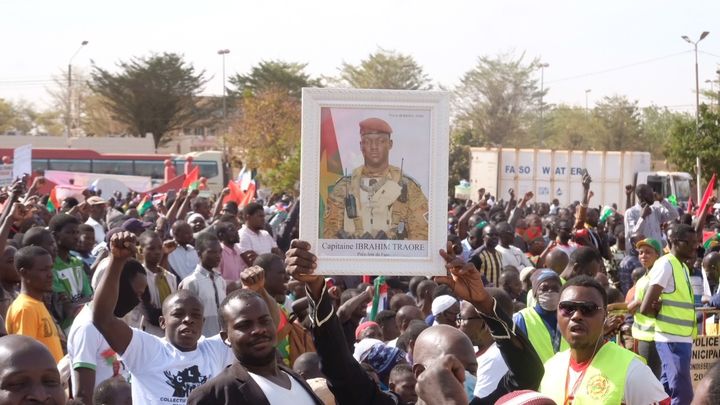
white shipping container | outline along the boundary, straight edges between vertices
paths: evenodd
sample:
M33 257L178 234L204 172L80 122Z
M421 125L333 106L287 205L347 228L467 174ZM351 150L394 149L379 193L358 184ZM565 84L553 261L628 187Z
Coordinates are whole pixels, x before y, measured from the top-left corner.
M505 200L509 199L508 190L513 189L518 199L527 191L534 191L534 201L550 203L556 197L563 207L582 198L582 186L581 182L583 169L587 169L593 180L591 189L594 193L591 203L595 205L610 205L614 203L621 207L625 204L625 185L635 184L635 177L638 172L646 172L651 170L651 155L647 152L630 151L626 152L612 151L582 151L530 149L471 148L470 180L473 200L477 199L477 189L484 188L488 192Z

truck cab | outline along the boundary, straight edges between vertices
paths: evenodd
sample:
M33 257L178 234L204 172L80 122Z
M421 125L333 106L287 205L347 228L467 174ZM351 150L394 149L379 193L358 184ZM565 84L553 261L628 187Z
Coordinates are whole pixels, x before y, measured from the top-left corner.
M656 192L666 198L671 195L675 196L679 207L686 210L692 191L692 177L689 173L683 172L651 171L646 172L642 171L637 173L636 178L635 185L642 184L647 184Z

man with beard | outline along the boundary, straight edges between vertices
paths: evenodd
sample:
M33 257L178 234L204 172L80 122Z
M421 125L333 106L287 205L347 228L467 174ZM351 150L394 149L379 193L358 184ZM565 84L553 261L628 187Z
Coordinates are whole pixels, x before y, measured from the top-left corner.
M263 297L251 290L241 288L228 295L221 305L219 312L224 326L220 337L230 345L236 360L227 368L206 384L194 390L188 399L188 405L217 405L221 404L248 405L262 404L277 405L291 404L300 405L322 405L321 401L307 384L302 377L284 365L279 365L276 359L276 349L277 339L274 322Z
M155 405L171 403L184 405L190 392L216 375L231 362L230 351L219 339L200 339L203 327L203 305L193 293L187 290L180 290L167 297L163 303L159 326L166 331L163 339L136 329L132 329L120 319L114 316L119 294L120 275L125 263L135 255L135 236L128 232L119 232L110 239L111 253L110 266L101 279L92 304L92 316L94 324L114 351L120 355L131 376L133 403Z

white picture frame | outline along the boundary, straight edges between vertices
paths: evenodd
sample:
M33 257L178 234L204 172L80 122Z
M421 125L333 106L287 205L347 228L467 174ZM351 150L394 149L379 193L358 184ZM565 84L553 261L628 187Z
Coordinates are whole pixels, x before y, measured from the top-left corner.
M325 275L387 275L422 276L445 275L446 271L438 249L446 249L447 229L449 122L449 92L429 91L304 88L302 92L302 127L300 203L300 238L309 242L318 258L317 273ZM365 174L377 159L378 151L368 152L369 165L361 149L361 138L366 146L380 141L386 144L389 167L379 189ZM389 138L374 140L372 127L380 120L391 127ZM421 213L424 209L423 196L427 202L427 212ZM352 212L356 213L351 221L347 215ZM357 203L353 211L349 200ZM385 224L379 231L377 223ZM423 218L427 228L423 233ZM383 199L377 195L391 196ZM338 201L344 201L340 209Z

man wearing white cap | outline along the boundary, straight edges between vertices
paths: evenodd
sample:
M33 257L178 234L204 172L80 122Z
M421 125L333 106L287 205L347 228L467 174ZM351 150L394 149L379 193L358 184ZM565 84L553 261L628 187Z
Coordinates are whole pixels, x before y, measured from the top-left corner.
M460 312L460 305L457 299L449 295L440 295L433 300L431 308L432 314L434 317L434 321L433 325L448 325L453 327L457 327L457 318Z
M106 208L107 202L99 196L92 196L86 200L86 202L90 208L89 213L89 217L85 223L93 227L96 245L97 244L104 242L106 233L103 221L106 214Z

